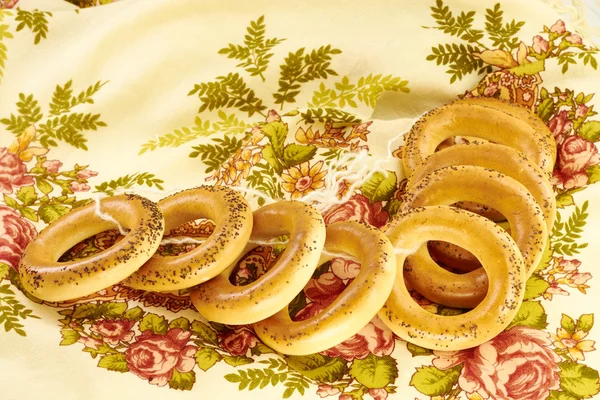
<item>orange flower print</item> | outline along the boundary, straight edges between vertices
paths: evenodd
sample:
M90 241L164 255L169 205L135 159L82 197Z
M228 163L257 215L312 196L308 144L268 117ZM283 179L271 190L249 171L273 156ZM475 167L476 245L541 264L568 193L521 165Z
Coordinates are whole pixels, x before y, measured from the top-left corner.
M327 172L328 171L321 171L324 164L323 161L319 161L311 167L309 161L287 169L281 176L284 182L282 186L285 191L291 193L291 199L297 199L325 185L324 178Z
M571 357L575 360L583 361L585 359L584 352L590 352L594 350L595 341L591 340L583 340L589 333L582 330L578 330L571 334L564 328L561 327L557 329L557 335L551 334L551 336L554 341L554 345L559 349L566 349Z

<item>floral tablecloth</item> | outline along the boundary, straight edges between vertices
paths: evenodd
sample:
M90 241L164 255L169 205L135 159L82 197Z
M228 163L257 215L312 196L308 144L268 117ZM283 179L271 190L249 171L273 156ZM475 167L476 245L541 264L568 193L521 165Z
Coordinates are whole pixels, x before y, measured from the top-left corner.
M597 49L573 29L568 20L541 1L353 1L257 1L128 0L93 8L78 8L66 2L1 0L0 19L0 327L0 398L10 400L38 399L43 396L62 399L235 398L444 399L574 400L595 397L599 391L598 329L593 323L600 299L596 278L600 221L600 158L596 144L600 139L596 91L600 84ZM194 310L186 293L150 293L115 285L80 301L46 304L22 292L16 271L21 253L36 233L60 216L98 196L130 190L157 201L173 190L208 184L248 187L275 199L295 199L327 189L336 162L353 153L368 149L371 162L385 160L387 173L375 173L357 189L348 181L339 182L336 194L349 200L323 209L325 221L360 220L381 228L396 213L405 182L398 157L402 135L422 113L462 96L502 97L532 109L548 124L558 142L558 157L553 179L560 211L543 261L527 283L525 302L507 330L491 341L474 349L451 353L435 353L397 339L376 317L358 334L330 350L308 356L283 357L258 341L250 326L231 327L207 322ZM296 319L308 318L326 307L356 275L360 265L338 257L318 269L305 289L289 307ZM234 271L239 285L256 278L282 251L277 246L256 248ZM81 258L112 245L120 234L110 230L75 246L62 259ZM204 237L213 229L210 220L180 226L172 235ZM430 312L451 315L465 311L443 307L414 296ZM162 254L177 254L189 250L190 244L161 246ZM265 201L248 194L254 208ZM71 1L80 7L98 2Z

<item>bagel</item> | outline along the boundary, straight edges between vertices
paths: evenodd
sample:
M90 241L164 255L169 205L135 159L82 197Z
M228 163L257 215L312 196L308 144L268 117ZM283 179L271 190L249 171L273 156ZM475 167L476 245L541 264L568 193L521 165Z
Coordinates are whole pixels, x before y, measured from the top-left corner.
M417 167L409 179L406 187L410 189L423 178L437 169L457 165L472 165L492 169L502 173L516 180L525 186L541 207L548 231L552 229L556 213L556 202L552 186L541 169L527 158L524 154L510 147L491 143L456 145L435 153L428 157L423 164ZM433 257L451 267L462 270L473 270L480 266L479 262L470 254L450 244L431 243L429 247ZM479 208L485 208L485 205L465 207L462 201L455 205L497 221L506 219L492 218L484 212L480 212ZM477 203L468 203L472 205Z
M179 192L159 201L158 206L165 218L165 231L167 232L189 221L206 217L215 223L214 231L205 242L187 253L175 256L165 256L155 255L136 271L124 280L123 285L136 289L152 291L172 291L186 289L211 279L227 268L241 253L250 237L253 222L251 208L242 195L232 189L220 186L203 186Z
M243 286L235 286L230 282L229 277L241 259L258 244L248 244L242 253L225 271L209 281L195 287L190 292L191 301L196 308L206 319L219 323L237 325L254 323L266 318L287 306L309 281L318 264L325 241L326 231L322 216L310 205L296 201L282 201L260 208L253 213L253 227L250 241L264 241L284 235L290 235L289 243L274 265L263 275L253 282Z
M552 185L545 176L543 171L524 154L507 146L490 143L482 143L478 144L472 144L456 145L430 155L421 165L414 170L407 182L406 188L410 189L426 176L441 168L462 165L479 166L497 171L516 180L526 187L533 196L542 210L548 230L552 229L556 214L556 202Z
M324 250L331 253L345 253L358 259L362 265L359 274L331 304L319 314L301 321L292 321L287 305L276 314L253 325L257 335L264 344L281 353L291 355L305 355L323 351L340 343L360 331L376 315L387 299L392 289L397 269L392 245L384 233L376 228L356 222L344 221L328 225ZM334 257L334 255L323 255L319 263L323 263Z
M109 248L92 256L74 261L58 262L59 258L67 251L78 243L101 232L114 228L115 224L100 217L96 212L96 204L92 203L73 210L52 222L29 243L20 261L18 269L21 283L26 291L39 299L51 302L60 302L87 296L118 283L139 269L157 250L164 233L164 219L156 204L138 195L128 194L99 199L99 209L113 218L123 227L129 230L124 238Z
M514 318L523 300L525 286L526 272L523 259L517 245L507 232L493 222L476 214L455 207L441 206L428 206L416 208L393 219L384 229L394 247L407 248L423 247L428 240L446 241L469 250L480 259L489 278L490 288L482 301L473 309L463 314L450 316L436 315L424 309L412 299L404 281L403 274L397 273L391 295L378 314L383 323L402 339L428 349L454 351L475 347L491 339L503 331ZM396 254L396 262L400 273L403 269L407 254Z
M451 137L459 135L480 138L517 149L542 168L548 178L551 176L556 158L556 144L553 136L548 134L548 128L537 122L532 122L536 117L529 113L525 119L525 114L498 100L487 99L483 100L469 99L459 100L431 111L416 122L406 136L403 151L403 164L406 175L410 176L417 167L422 164L427 157L434 153L439 144Z
M406 192L401 211L406 211L416 207L436 205L450 205L463 200L486 204L501 212L508 220L512 236L520 249L526 268L528 277L540 263L548 239L546 224L544 220L542 210L524 186L515 180L497 171L474 166L458 166L441 168L428 175ZM405 270L405 278L408 284L430 300L448 306L462 308L473 308L485 297L488 285L484 285L486 270L478 269L462 275L454 274L439 267L431 258L426 249L410 256L413 267Z

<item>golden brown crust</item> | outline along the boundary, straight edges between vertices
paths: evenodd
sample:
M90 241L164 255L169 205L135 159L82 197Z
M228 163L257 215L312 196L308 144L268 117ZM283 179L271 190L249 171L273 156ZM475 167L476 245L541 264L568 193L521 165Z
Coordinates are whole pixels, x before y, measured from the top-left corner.
M176 193L158 202L158 206L165 218L165 230L169 231L188 221L203 218L211 219L215 224L215 230L204 243L187 253L176 256L163 256L155 255L150 259L137 271L123 281L124 285L137 289L156 291L169 291L186 289L206 281L218 275L238 257L249 239L252 229L252 211L244 197L232 189L218 186L202 186Z
M397 275L390 297L378 314L381 319L396 335L405 340L429 349L454 351L477 346L489 340L505 329L515 316L522 302L525 288L525 269L519 249L504 229L479 215L456 208L445 206L429 206L413 209L390 222L385 229L388 236L395 247L412 248L423 245L429 240L439 240L451 242L472 252L481 260L490 281L490 289L488 294L479 305L468 313L452 316L435 315L425 310L412 299L407 289L402 275ZM398 266L403 265L407 255L397 254L396 259Z
M157 250L164 232L164 219L156 204L140 196L129 194L100 199L100 211L113 217L123 227L130 230L123 239L108 249L87 258L66 262L58 262L59 257L74 245L87 238L106 230L114 228L114 224L99 217L96 213L94 203L75 209L50 224L31 241L23 255L19 267L19 275L24 288L34 296L47 301L64 301L86 296L119 282L140 268Z

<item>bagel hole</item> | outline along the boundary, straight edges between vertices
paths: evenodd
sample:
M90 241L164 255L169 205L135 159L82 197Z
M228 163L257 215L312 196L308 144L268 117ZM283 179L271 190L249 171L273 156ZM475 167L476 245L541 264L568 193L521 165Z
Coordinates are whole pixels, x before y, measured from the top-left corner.
M441 315L446 316L450 316L463 314L471 310L468 309L454 308L438 304L428 299L420 293L414 290L408 290L412 298L420 307L429 312L433 314Z
M163 240L156 253L161 256L175 256L187 253L200 245L213 233L215 226L214 222L209 219L196 219L182 224L177 227L172 229L163 236Z
M287 247L285 243L289 240L289 236L285 235L272 239L273 245L261 245L251 250L244 255L237 264L229 276L230 283L235 286L245 286L255 281L267 272L277 262L281 255Z
M434 261L441 267L451 272L458 274L464 274L479 268L482 266L479 260L469 251L461 247L445 241L428 241L427 246L429 254Z
M455 145L468 144L473 144L484 143L488 142L487 140L480 138L465 136L454 136L446 139L439 144L436 148L435 152L440 151L444 149Z
M307 284L303 289L289 305L288 310L290 317L293 321L301 321L311 318L320 314L337 299L357 276L360 270L361 265L358 261L345 258L337 257L319 266L314 272L311 278Z
M108 249L122 239L124 236L120 234L117 229L110 229L89 237L77 243L61 255L58 260L59 263L72 261L87 258L104 250Z

